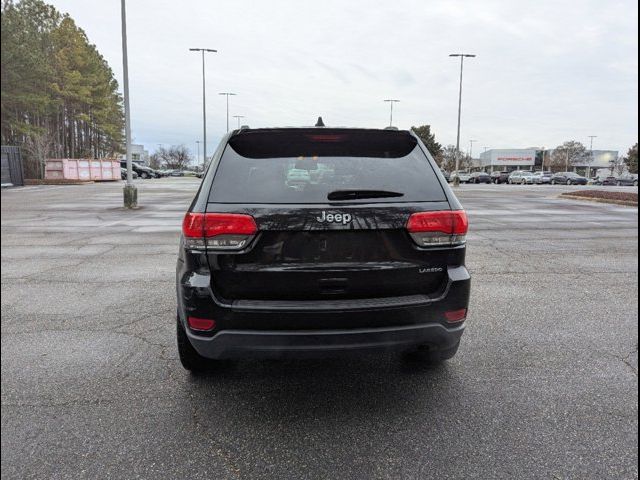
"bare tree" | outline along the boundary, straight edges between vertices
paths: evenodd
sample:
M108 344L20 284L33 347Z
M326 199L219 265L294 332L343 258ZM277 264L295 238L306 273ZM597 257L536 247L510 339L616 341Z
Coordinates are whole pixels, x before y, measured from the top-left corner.
M183 170L192 162L193 158L191 153L185 145L174 145L167 148L161 147L152 155L151 162L159 166L152 168L157 168L162 165L167 168L174 169Z
M610 169L612 175L616 176L620 176L624 174L627 169L626 158L622 156L617 156L616 158L610 161L610 165L609 169Z
M555 172L568 170L572 166L579 163L590 163L590 153L582 143L571 140L573 141L568 141L557 147L552 152L549 164L551 170Z
M149 162L149 166L154 169L158 169L162 168L163 159L161 157L158 152L156 152L151 155L150 154Z
M436 162L443 171L451 172L455 170L456 162L456 147L453 145L448 145L444 148L443 148L435 158ZM472 165L471 158L467 155L460 155L460 170L468 170Z
M42 129L31 131L26 137L23 146L24 150L29 154L27 164L27 173L41 179L44 178L45 164L53 145L53 139L50 133L46 130Z

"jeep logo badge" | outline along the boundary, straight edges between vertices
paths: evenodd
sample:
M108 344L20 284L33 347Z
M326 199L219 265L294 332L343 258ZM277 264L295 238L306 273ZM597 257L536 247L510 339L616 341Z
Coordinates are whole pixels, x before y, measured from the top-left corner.
M351 214L329 213L322 211L321 216L316 218L317 221L321 223L340 223L345 225L351 222L352 218Z

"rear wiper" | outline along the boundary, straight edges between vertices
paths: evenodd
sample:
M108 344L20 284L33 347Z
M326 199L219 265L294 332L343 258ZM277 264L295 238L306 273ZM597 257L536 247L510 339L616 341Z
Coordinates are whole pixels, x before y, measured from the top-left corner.
M361 189L355 190L338 190L331 192L327 195L328 200L350 200L372 198L380 198L401 197L405 195L399 192L380 190L369 190Z

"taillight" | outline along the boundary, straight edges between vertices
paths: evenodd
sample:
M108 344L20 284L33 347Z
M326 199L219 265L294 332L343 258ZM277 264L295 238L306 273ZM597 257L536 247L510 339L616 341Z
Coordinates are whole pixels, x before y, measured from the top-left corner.
M465 212L461 210L455 211L445 211L423 212L415 213L410 216L406 227L412 238L419 246L427 247L432 246L448 246L461 245L466 242L466 236L468 229L468 220Z
M201 318L188 316L187 321L190 329L197 331L210 331L214 329L216 325L215 320L211 319Z
M203 250L207 248L219 250L239 250L245 247L251 240L258 230L255 221L252 216L243 214L203 213L196 213L188 212L185 216L182 227L186 247L190 249Z
M448 323L456 323L461 322L465 320L467 316L467 309L466 308L453 311L448 311L444 313L445 318Z

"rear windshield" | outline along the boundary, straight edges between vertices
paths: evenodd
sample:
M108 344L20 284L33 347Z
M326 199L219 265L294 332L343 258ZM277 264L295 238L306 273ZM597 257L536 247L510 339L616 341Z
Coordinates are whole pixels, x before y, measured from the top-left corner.
M371 190L401 193L401 196L360 199L362 203L434 201L446 201L446 196L434 171L414 137L407 132L371 130L266 130L250 131L231 138L220 161L208 201L219 203L327 203L330 192L349 190Z

